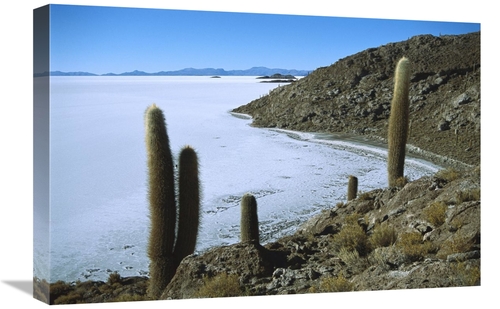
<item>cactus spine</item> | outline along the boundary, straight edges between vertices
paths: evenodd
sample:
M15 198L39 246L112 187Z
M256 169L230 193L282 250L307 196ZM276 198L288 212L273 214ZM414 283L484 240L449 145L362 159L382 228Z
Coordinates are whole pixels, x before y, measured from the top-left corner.
M350 175L349 178L348 185L348 189L347 200L349 201L354 199L357 197L358 185L358 181L357 177Z
M405 56L398 62L395 73L395 81L393 98L391 104L391 111L389 120L388 135L388 180L389 186L396 186L398 178L404 177L404 164L409 125L409 92L410 70L410 62Z
M195 197L191 199L182 198L179 204L179 227L176 240L176 225L177 213L173 161L163 112L154 104L146 109L145 118L146 143L148 172L148 196L151 222L148 249L148 256L150 260L150 276L148 292L148 296L153 299L158 298L172 278L182 258L193 252L196 242L199 220L199 206L198 167L196 153L190 148L181 152L181 157L183 174L178 177L194 183L187 189L183 189L183 195L190 194ZM184 159L182 153L188 152Z
M251 241L255 241L259 242L259 231L258 224L257 207L257 203L255 197L251 194L247 193L242 197L241 204L241 220L240 224L241 232L241 242Z

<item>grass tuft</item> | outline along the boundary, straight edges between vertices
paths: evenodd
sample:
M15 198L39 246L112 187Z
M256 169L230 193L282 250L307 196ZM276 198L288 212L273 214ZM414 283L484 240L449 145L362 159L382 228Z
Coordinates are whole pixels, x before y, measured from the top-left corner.
M418 232L407 232L400 235L396 244L397 248L405 255L408 260L412 262L420 260L424 258L429 252L433 250L433 246L431 242L427 241L423 241L422 235Z
M436 178L442 179L448 182L450 182L457 179L461 176L460 171L459 173L456 169L450 168L446 168L448 169L439 170L435 175Z
M446 212L448 207L447 206L444 202L440 201L441 202L434 202L432 203L422 211L425 219L426 220L432 224L437 227L441 226L445 221L446 219Z
M392 225L386 224L379 224L376 225L372 234L369 239L372 249L380 247L387 247L392 245L396 242L397 238L397 233L395 229Z
M361 257L368 253L369 249L368 237L362 227L358 223L359 216L356 212L346 217L344 224L339 232L333 236L333 246L338 253L342 249L349 251L356 250Z
M213 277L207 277L203 278L204 284L195 294L195 297L200 298L208 298L229 297L244 296L248 296L248 292L243 289L240 284L238 275L234 274L221 273Z
M474 189L472 189L463 191L459 191L457 194L457 199L458 203L462 203L470 201L479 201L480 199L480 189L478 188Z
M354 290L354 284L352 283L342 275L336 277L332 277L324 278L320 281L318 287L310 287L310 292L316 293L317 292L321 293L338 292L348 292Z

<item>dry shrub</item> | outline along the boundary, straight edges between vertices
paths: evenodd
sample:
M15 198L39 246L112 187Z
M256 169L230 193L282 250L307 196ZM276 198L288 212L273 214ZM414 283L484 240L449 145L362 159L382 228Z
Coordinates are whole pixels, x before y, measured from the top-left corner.
M338 253L342 249L350 251L356 250L361 256L365 255L369 251L369 247L368 238L365 232L362 227L358 223L359 216L357 213L347 216L343 225L339 233L335 234L332 241L333 246Z
M322 293L335 292L346 292L354 290L354 284L352 283L342 275L335 277L330 277L322 279L317 287L311 287L309 292L318 292Z
M407 232L400 235L398 241L396 245L406 257L409 261L417 261L423 259L432 249L433 251L433 246L431 242L427 241L423 241L422 235L418 232Z
M116 283L121 283L121 279L122 279L120 274L115 271L115 272L109 274L109 276L107 282L110 285L112 285Z
M207 298L228 297L245 296L249 294L240 286L239 278L238 275L234 274L229 275L226 273L222 273L210 278L206 277L203 279L204 283L202 287L196 292L194 296L198 298Z
M446 168L448 169L439 170L435 175L436 178L442 179L448 182L458 179L461 175L456 169L450 168Z
M352 273L356 273L360 272L364 270L368 267L368 261L366 257L360 257L358 251L354 250L349 250L345 248L341 248L339 252L338 253L338 258L340 258L350 269Z
M445 222L446 218L447 205L443 202L442 201L438 202L434 202L432 203L422 211L425 219L426 220L432 224L437 227L442 225Z
M397 233L395 229L392 225L386 224L379 224L376 225L372 234L370 237L369 241L371 245L372 249L380 247L387 247L393 245L396 241L397 237Z
M358 200L362 201L371 200L373 199L372 195L368 192L359 192Z
M55 305L64 304L75 304L82 303L82 298L81 294L77 293L70 293L67 295L63 295L55 299L54 303Z
M345 264L350 265L354 265L360 258L358 251L354 250L348 250L348 249L343 247L343 249L342 247L338 253L338 256Z
M73 288L73 287L67 283L63 281L57 281L54 283L50 284L50 295L51 299L57 299L59 296L67 294L74 289Z
M480 200L480 189L478 188L474 189L472 189L464 191L461 191L457 193L457 199L458 203L462 203L470 201L476 201Z

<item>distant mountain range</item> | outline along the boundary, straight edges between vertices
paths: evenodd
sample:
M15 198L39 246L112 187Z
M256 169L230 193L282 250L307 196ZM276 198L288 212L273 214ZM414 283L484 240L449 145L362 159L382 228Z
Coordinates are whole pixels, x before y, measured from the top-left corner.
M162 71L154 73L149 73L142 71L135 70L135 71L116 74L116 73L97 74L86 72L67 72L55 71L40 73L36 73L34 77L43 76L67 76L267 76L275 74L302 76L308 75L312 71L305 70L285 69L261 67L253 67L246 70L229 70L227 71L221 68L205 68L203 69L187 68L175 71Z

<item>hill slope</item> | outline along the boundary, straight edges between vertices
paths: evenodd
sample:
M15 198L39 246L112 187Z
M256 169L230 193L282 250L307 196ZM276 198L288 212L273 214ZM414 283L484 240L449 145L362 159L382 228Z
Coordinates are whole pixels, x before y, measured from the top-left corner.
M386 44L377 48L371 48L339 60L330 66L317 69L307 76L289 85L277 88L264 96L232 111L253 116L253 125L259 127L271 127L310 132L336 132L351 133L384 140L387 135L387 128L393 85L393 75L397 61L404 56L408 57L412 64L410 103L411 133L408 141L409 145L470 165L480 165L480 32L461 35L436 37L431 35L415 36L406 41Z

